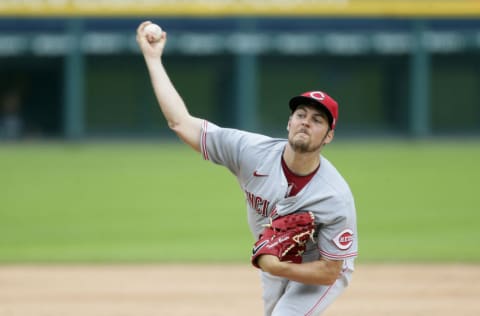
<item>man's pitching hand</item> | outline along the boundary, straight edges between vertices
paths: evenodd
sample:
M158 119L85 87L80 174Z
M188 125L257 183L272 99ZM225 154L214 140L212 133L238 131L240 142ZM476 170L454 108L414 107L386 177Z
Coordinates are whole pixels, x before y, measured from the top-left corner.
M143 54L146 59L152 58L153 59L158 59L162 56L166 42L167 38L167 33L163 30L159 40L154 42L149 42L147 35L145 31L145 27L153 23L150 21L146 21L141 23L137 29L137 33L136 38L138 44Z

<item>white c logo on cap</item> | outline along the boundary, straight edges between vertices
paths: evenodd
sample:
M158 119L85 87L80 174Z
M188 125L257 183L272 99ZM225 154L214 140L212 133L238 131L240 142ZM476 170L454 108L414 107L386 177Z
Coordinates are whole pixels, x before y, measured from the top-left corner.
M310 95L312 98L322 101L325 99L325 95L322 92L318 91L314 91L316 92L311 92Z

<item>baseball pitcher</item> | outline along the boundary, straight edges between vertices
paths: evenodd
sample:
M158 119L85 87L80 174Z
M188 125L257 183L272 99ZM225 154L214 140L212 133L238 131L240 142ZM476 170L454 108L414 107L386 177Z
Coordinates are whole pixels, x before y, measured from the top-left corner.
M294 97L289 102L290 115L287 125L288 139L279 139L235 129L223 128L208 121L190 115L182 99L171 82L162 63L162 55L167 39L167 33L163 31L159 39L152 41L147 35L144 28L152 22L146 21L137 28L137 41L143 54L157 100L170 128L187 144L200 153L205 159L224 166L237 178L246 199L249 226L256 241L252 248L251 264L260 271L263 288L264 314L274 316L320 315L345 289L349 283L354 269L354 259L357 255L357 229L354 199L347 183L331 163L320 154L324 146L332 141L338 117L338 103L323 91L310 91Z

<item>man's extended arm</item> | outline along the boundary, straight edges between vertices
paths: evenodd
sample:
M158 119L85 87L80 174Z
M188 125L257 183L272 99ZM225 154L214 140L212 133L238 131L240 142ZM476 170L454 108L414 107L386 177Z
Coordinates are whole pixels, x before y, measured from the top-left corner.
M137 42L143 54L149 73L154 92L161 110L167 121L170 128L186 143L197 151L200 151L199 141L203 120L195 117L191 116L186 107L184 102L172 83L162 63L161 59L167 38L167 33L163 32L160 40L156 42L149 42L143 28L152 22L148 21L141 23L137 30Z

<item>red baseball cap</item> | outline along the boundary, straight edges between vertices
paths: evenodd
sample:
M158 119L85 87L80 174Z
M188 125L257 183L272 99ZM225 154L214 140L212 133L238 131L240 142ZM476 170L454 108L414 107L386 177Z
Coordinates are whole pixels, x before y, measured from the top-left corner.
M294 97L289 101L289 105L292 112L294 112L299 105L306 105L313 104L318 105L325 110L328 116L330 123L331 129L335 129L336 123L338 119L338 103L331 97L324 92L320 91L310 91Z

